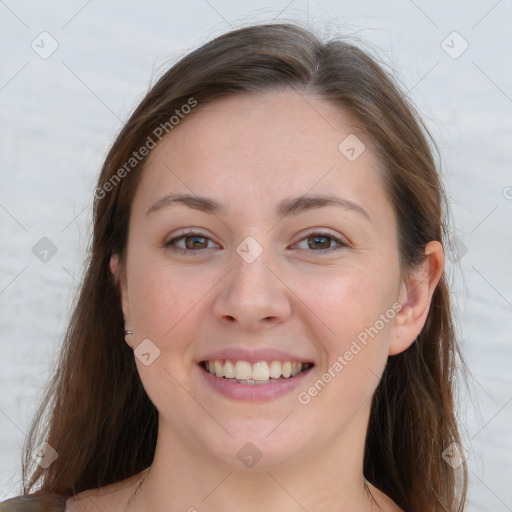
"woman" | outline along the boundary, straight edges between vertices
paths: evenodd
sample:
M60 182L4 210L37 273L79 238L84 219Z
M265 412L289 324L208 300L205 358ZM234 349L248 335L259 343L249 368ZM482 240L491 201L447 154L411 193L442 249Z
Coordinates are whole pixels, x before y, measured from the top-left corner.
M89 265L65 340L59 367L28 440L24 463L25 495L4 503L1 510L203 511L238 510L440 511L464 509L466 466L454 449L460 441L454 413L452 386L459 353L453 329L448 289L444 275L445 197L422 123L392 79L363 50L342 41L323 42L306 30L288 24L252 26L225 34L184 57L157 82L131 116L107 156L96 190L93 240Z

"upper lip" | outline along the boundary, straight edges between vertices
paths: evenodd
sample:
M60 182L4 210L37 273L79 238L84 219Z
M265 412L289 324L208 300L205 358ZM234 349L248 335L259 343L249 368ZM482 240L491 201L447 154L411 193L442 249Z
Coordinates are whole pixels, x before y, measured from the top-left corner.
M262 348L255 350L248 350L245 348L241 348L233 347L233 348L217 350L209 353L199 358L196 362L198 363L205 361L223 360L238 361L246 361L252 363L263 361L288 361L292 362L311 363L313 362L311 358L299 356L275 349L267 348Z

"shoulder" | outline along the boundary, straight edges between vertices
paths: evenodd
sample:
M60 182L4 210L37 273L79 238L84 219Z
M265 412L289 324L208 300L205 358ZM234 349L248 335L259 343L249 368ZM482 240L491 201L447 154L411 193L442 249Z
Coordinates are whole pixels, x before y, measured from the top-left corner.
M67 496L52 494L39 494L35 494L18 496L0 503L0 512L64 512L66 509L66 502Z
M68 512L99 512L97 511L107 512L111 510L118 510L124 507L132 494L136 488L136 484L140 481L140 473L126 479L106 486L81 492L75 496L68 497L63 511Z
M92 489L81 492L75 496L67 496L63 495L38 493L23 495L16 497L0 503L0 512L92 512L118 510L124 506L135 489L142 473L140 473L122 481L96 489Z

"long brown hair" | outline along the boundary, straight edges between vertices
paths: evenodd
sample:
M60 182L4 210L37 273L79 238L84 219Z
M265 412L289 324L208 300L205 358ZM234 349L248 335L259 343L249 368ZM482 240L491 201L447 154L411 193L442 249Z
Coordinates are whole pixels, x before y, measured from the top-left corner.
M88 263L65 338L59 364L26 442L23 469L24 492L67 495L110 484L134 475L151 464L155 450L159 414L145 392L138 375L132 350L127 346L123 333L123 319L118 285L108 266L112 253L120 256L121 265L125 262L130 208L146 159L132 161L135 152L150 140L157 142L155 128L180 129L168 123L171 116L193 100L198 108L222 96L292 88L299 92L314 94L348 113L371 144L380 162L387 193L398 218L400 260L404 275L423 261L425 244L435 239L446 245L446 200L433 155L430 135L396 83L368 53L343 40L322 41L307 30L288 24L267 24L238 29L217 38L184 57L158 80L131 116L111 147L100 174L94 204L94 230ZM453 385L460 355L453 327L448 285L443 275L435 291L424 328L413 345L403 353L390 357L373 399L365 449L364 476L406 511L463 510L468 476L464 462L456 471L441 457L444 450L460 439L454 411ZM58 452L58 457L46 470L33 462L32 452L44 439Z

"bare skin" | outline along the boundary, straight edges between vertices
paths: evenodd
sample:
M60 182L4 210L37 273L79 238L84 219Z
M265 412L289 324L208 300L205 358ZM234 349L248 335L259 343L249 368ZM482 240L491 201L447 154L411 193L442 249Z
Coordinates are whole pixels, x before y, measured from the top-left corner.
M96 512L99 510L104 512L125 511L128 507L134 496L137 489L144 480L145 470L132 477L114 484L97 489L88 490L78 494L76 497L71 497L67 500L65 512ZM378 489L371 484L368 484L369 490L375 501L375 505L367 511L392 512L403 512L397 505ZM297 508L298 511L303 509Z
M159 412L159 433L154 461L140 492L134 495L142 475L79 495L79 501L68 500L67 511L191 512L280 510L284 511L395 512L401 509L371 484L366 489L363 474L364 444L372 397L389 356L405 351L414 341L425 323L432 295L442 273L444 260L442 246L436 241L426 245L424 266L403 280L399 263L396 218L377 170L378 164L368 145L358 158L350 162L337 148L352 131L348 118L332 105L316 97L285 91L258 96L233 96L216 101L193 113L151 152L132 206L126 269L114 254L110 268L120 281L123 311L134 333L125 340L134 349L147 338L159 348L159 357L147 367L136 360L143 386ZM268 400L244 400L227 397L209 384L198 362L212 351L229 348L249 350L276 348L314 365L295 390ZM280 218L275 209L282 201L310 194L335 194L358 207L323 206ZM178 203L147 213L165 194L204 195L222 204L227 211L213 215ZM263 252L249 264L235 250L248 235L257 241ZM254 467L246 468L236 454L248 443L253 443L262 457ZM379 325L378 333L356 352L353 345L366 327ZM332 376L321 392L310 391L327 373ZM318 250L312 233L321 233L327 249ZM200 242L198 249L183 244L188 237ZM345 358L340 370L333 370L340 357Z

